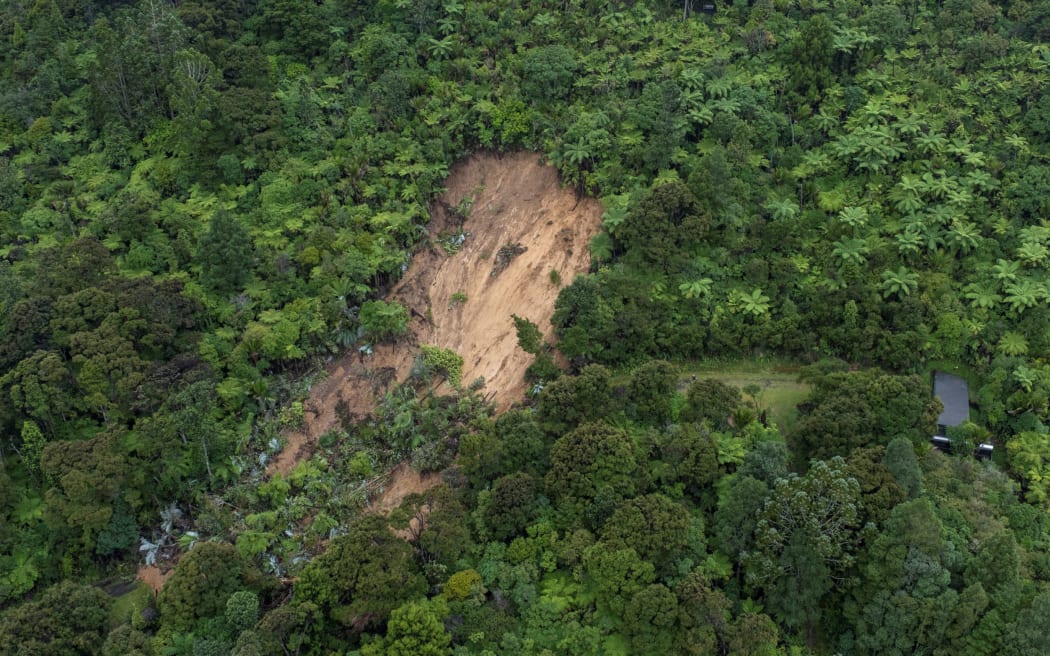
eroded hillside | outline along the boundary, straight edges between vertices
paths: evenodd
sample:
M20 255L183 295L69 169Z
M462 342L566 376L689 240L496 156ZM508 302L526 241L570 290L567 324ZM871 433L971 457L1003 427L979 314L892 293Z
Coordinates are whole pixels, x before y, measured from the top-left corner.
M476 155L452 168L446 191L432 209L428 246L416 254L407 273L389 296L411 309L411 334L395 346L382 345L366 358L351 350L330 366L328 378L313 388L305 407L304 429L287 435L288 445L271 465L269 471L288 471L301 458L309 453L320 436L338 426L337 408L342 402L355 416L365 416L373 409L376 397L394 381L405 380L420 343L452 349L464 358L463 383L485 378L485 392L502 411L521 398L525 391L524 373L532 358L518 347L511 314L528 318L550 337L550 320L560 287L589 266L588 242L600 228L601 205L593 198L578 199L571 189L562 188L556 169L542 164L535 152L500 156L488 154Z

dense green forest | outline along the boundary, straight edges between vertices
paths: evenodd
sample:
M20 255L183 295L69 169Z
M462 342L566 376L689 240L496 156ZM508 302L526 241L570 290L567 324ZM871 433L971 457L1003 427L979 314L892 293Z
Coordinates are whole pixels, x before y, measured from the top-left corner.
M896 654L1037 656L1050 653L1050 275L1050 4L1043 0L757 0L702 8L700 3L280 0L5 0L0 15L0 655L443 654ZM365 422L347 421L287 476L263 474L286 429L303 422L303 397L325 357L396 340L407 319L403 308L381 300L425 240L429 211L453 163L474 152L540 152L578 192L602 199L604 231L591 242L592 271L563 288L553 320L562 359L520 320L521 347L536 354L534 394L498 417L474 384L455 381L455 357L432 350ZM688 373L698 360L788 360L811 392L788 422L768 422L761 394ZM952 430L953 455L929 447L939 409L927 375L935 368L957 372L971 383L972 421ZM364 512L376 477L404 460L443 479L388 516ZM158 596L128 586L139 564L179 563ZM993 462L971 457L974 444L995 443ZM439 379L455 382L456 394L434 394Z

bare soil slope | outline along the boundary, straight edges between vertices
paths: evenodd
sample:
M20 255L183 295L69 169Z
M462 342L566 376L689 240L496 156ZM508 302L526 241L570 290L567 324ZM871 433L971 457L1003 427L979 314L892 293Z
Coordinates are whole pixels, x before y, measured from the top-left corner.
M388 514L400 506L407 496L413 494L420 494L441 483L442 479L440 474L434 472L422 474L410 467L408 463L401 463L388 474L380 492L369 511L384 514Z
M463 384L484 376L486 390L501 411L523 397L525 386L523 375L532 358L518 348L512 313L530 319L550 338L550 321L560 286L551 282L550 271L555 270L565 285L589 266L588 242L600 229L601 208L594 198L577 199L572 189L562 188L555 168L541 164L539 154L521 153L500 157L490 154L476 155L454 166L447 182L447 191L431 210L430 246L416 254L407 273L390 295L412 311L411 335L396 346L380 345L373 356L362 359L352 350L328 367L328 378L314 387L304 408L305 422L302 431L287 434L288 445L269 466L268 473L287 472L310 453L321 435L338 427L337 405L344 403L351 414L364 417L374 408L376 397L392 383L406 378L419 343L452 349L464 358ZM448 256L438 239L461 232L467 234L457 253ZM459 213L450 209L469 205L469 211ZM453 297L465 294L465 301Z
M416 255L411 270L392 295L413 310L413 333L419 342L452 349L464 358L463 384L482 376L501 411L523 397L525 390L523 374L533 358L519 349L511 315L516 314L534 321L549 337L551 317L560 287L552 282L549 274L553 269L565 283L589 267L588 242L600 228L600 204L590 197L577 200L573 191L561 188L555 169L540 164L537 154L521 153L498 159L491 156L474 157L453 169L443 201L453 207L466 198L474 199L465 221L441 206L435 212L431 235L461 231L468 233L458 253L449 257L440 248ZM455 294L466 294L466 301L456 302Z
M158 593L173 573L173 568L163 572L159 567L141 565L137 571L136 578L142 581L148 585L154 594Z

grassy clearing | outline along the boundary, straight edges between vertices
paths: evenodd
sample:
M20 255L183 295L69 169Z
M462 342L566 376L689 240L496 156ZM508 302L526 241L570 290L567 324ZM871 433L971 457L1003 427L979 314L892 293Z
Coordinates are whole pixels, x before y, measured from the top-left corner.
M980 388L984 382L981 376L975 368L969 364L946 360L931 360L925 364L919 373L922 376L928 381L932 389L933 376L935 372L943 372L955 375L961 377L966 380L969 386L971 399L972 400L976 390Z
M679 387L684 393L695 375L697 379L711 378L744 390L752 386L758 387L755 400L760 410L766 410L770 419L783 431L792 425L797 416L796 405L807 398L811 386L797 381L799 365L787 361L763 359L762 360L710 361L683 363L680 370Z
M138 581L131 590L114 598L110 613L110 622L112 627L131 622L132 613L140 612L149 605L153 595L149 587L143 583Z

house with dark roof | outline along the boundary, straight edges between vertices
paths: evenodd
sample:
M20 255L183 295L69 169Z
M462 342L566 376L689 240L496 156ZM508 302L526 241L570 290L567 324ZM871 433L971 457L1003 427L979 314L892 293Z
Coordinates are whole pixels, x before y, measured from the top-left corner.
M933 393L942 403L943 409L937 420L937 433L930 439L933 446L943 451L951 451L951 442L947 436L947 428L960 425L969 420L969 403L968 384L966 380L958 376L938 371L933 374ZM991 457L994 447L987 443L982 443L977 446L975 454L978 458Z
M942 372L934 372L933 393L942 403L943 409L937 420L937 436L946 436L946 428L960 425L969 419L969 406L968 385L965 379L954 375Z

